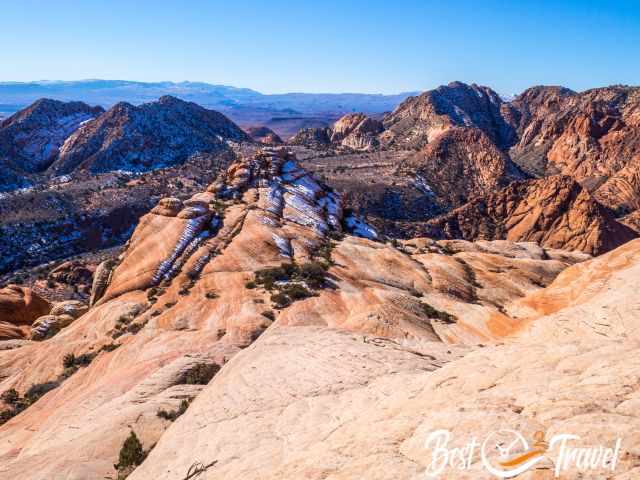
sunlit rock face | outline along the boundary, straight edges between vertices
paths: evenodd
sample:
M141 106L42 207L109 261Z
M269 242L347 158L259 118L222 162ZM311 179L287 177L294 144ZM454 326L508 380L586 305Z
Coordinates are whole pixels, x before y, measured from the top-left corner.
M588 192L570 177L559 175L537 180L515 182L500 191L476 198L459 208L429 222L433 235L444 238L461 238L469 240L502 238L514 241L535 241L546 247L580 251L596 255L609 251L636 237L637 233L626 225L615 220L611 211L596 202Z
M484 405L496 412L506 406L505 390L518 393L513 407L547 401L540 388L528 391L519 379L527 375L548 381L551 358L541 350L516 350L511 339L527 329L541 314L526 303L573 263L588 262L589 255L555 250L526 242L493 241L471 242L421 238L400 242L388 242L364 221L343 210L341 197L301 167L286 149L263 149L237 160L204 191L184 200L168 197L142 218L122 256L96 269L91 308L52 337L0 350L0 392L12 389L24 396L33 384L53 386L38 401L0 425L0 475L25 480L35 471L49 478L116 478L115 464L124 441L133 429L145 448L156 447L130 478L184 478L195 463L213 464L203 478L324 478L328 472L341 479L380 470L382 479L417 473L423 468L413 445L420 443L428 412L451 410L450 423L472 416L453 409L461 391L465 412ZM158 412L175 412L187 400L187 410L173 423ZM470 432L482 430L486 423L460 423ZM590 399L599 406L606 396L595 391ZM564 375L568 386L578 380ZM533 355L540 363L524 362Z

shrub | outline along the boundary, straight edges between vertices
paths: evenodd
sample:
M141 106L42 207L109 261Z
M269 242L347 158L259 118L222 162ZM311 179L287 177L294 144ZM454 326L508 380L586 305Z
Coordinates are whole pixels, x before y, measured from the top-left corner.
M298 284L292 284L290 285L286 285L283 289L281 293L287 296L291 300L295 301L313 296L312 292L302 285Z
M216 292L212 291L208 291L207 293L206 291L205 297L209 299L214 299L218 298L218 294Z
M292 264L286 264L284 263L279 267L266 268L255 272L255 283L262 285L268 290L271 290L274 286L275 282L280 281L285 281L289 279L291 274L287 273L292 271Z
M200 385L207 385L219 370L221 368L215 364L197 364L185 373L184 378L182 382L183 384Z
M250 289L255 289L257 286L255 281L249 281L245 283L245 288Z
M1 399L6 403L10 405L14 405L19 401L20 397L18 393L15 389L11 388L0 395L0 399Z
M64 355L63 360L63 367L66 368L70 368L74 366L76 361L75 356L73 353L69 353Z
M61 384L57 381L51 381L38 384L34 384L29 388L25 394L25 398L30 404L34 403L47 393L52 390L58 387Z
M288 296L282 293L276 293L271 296L271 301L275 304L277 308L283 308L289 305L291 302Z
M301 266L299 272L299 276L312 288L321 288L324 283L326 274L326 266L318 262L311 262L305 264Z
M172 422L185 413L188 408L190 404L190 400L185 399L181 401L177 410L167 411L162 409L157 412L157 416L164 419Z
M101 351L111 352L115 350L120 347L120 344L110 343L111 344L106 344L101 347L100 350Z
M428 318L438 319L446 323L456 323L457 317L447 312L441 311L436 309L429 304L423 303L422 306L423 311Z
M127 327L127 331L135 335L136 334L142 329L144 325L140 323L132 323Z
M118 472L118 480L124 479L138 466L145 460L148 452L144 452L142 445L133 429L125 441L122 446L119 453L118 463L113 466Z
M262 316L263 316L273 321L275 320L275 315L273 311L271 310L266 310L262 312Z

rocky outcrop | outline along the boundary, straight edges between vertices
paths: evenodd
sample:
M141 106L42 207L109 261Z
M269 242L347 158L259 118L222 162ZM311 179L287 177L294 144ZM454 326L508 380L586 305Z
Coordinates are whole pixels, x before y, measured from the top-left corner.
M272 130L270 128L263 126L254 126L245 128L246 133L255 141L263 144L270 145L279 145L283 143L282 139Z
M521 324L519 319L504 314L510 305L546 285L571 263L584 260L584 255L561 254L532 244L451 242L422 239L394 245L351 234L371 235L371 227L342 208L342 198L299 166L293 156L285 150L264 150L235 162L207 190L185 201L163 200L158 211L144 215L112 274L95 272L106 290L88 311L53 337L0 352L0 392L13 388L22 399L34 384L52 388L24 411L5 414L0 432L6 441L0 444L0 474L20 480L37 470L41 475L92 478L116 475L114 468L120 447L133 429L146 449L171 433L189 417L189 409L204 404L235 417L237 411L207 397L189 402L221 377L241 388L227 397L244 413L251 400L259 411L287 405L296 387L300 398L356 389L381 375L411 371L434 372L480 343L500 341ZM248 393L255 378L242 372L245 381L233 381L235 364L276 369L278 380L267 370L254 370L272 386ZM315 371L310 395L299 378L288 374L303 365L326 368L327 375ZM159 411L177 411L184 400L186 412L172 425ZM203 448L198 455L206 454L206 465L217 459L225 469L226 457ZM186 462L193 450L177 448L160 463L179 456ZM226 427L226 417L209 417L207 427L217 424ZM275 404L270 392L287 392ZM250 358L235 356L241 351L256 353ZM78 453L87 451L92 455L79 459Z
M291 145L304 146L319 149L325 149L330 146L331 142L330 138L331 130L328 128L302 128L294 136L286 142Z
M474 197L490 194L516 180L522 180L524 176L504 152L499 150L486 134L475 128L453 127L436 138L403 164L402 169L404 174L415 176L415 184L443 208L447 209L460 206Z
M222 114L166 95L156 102L135 106L125 103L119 103L94 120L85 124L65 141L56 160L50 168L58 174L68 173L76 169L88 170L95 173L116 170L144 171L183 163L197 155L217 153L226 148L228 141L240 142L249 140L248 135Z
M522 331L498 345L486 345L471 351L427 342L393 341L314 327L278 328L268 332L251 348L242 352L203 390L185 415L162 437L145 462L131 476L132 480L181 478L197 461L208 477L254 479L341 478L419 479L441 463L427 440L436 429L450 431L450 446L463 447L473 438L481 443L502 428L517 430L531 446L535 432L542 431L547 442L556 434L577 435L570 447L615 448L617 439L621 440L616 462L581 470L569 460L561 475L567 478L607 478L619 480L633 479L640 473L635 456L640 419L636 407L639 388L628 381L640 374L640 364L633 355L638 339L637 311L640 305L635 293L640 275L640 244L637 239L603 257L568 268L551 285L522 301L542 306L550 300L555 306L552 313L531 315ZM496 477L485 468L478 448L464 471L457 462L445 465L437 478L489 480ZM515 479L553 479L560 452L557 444L546 452L547 458ZM496 448L486 452L493 466L501 459ZM507 458L527 452L527 445L511 449ZM508 445L514 437L498 438ZM238 454L249 447L252 456Z
M324 149L330 148L348 151L372 151L379 147L378 135L383 131L382 123L361 113L351 113L343 116L330 127L326 128L312 128L302 129L287 142L290 144L304 146L309 148Z
M616 221L609 210L597 203L590 194L570 177L554 176L545 179L515 182L498 192L474 199L467 204L449 213L428 222L434 235L445 238L482 239L505 239L515 241L534 241L546 247L568 250L577 250L596 255L610 250L636 237L635 231Z
M427 91L416 97L410 97L383 119L385 131L379 138L383 145L404 148L421 148L449 129L455 127L471 127L480 129L498 146L502 148L507 147L515 141L515 131L509 120L513 114L507 104L490 88L473 84L469 86L461 82L454 82L433 90Z
M14 338L25 338L28 328L34 320L43 315L49 313L51 306L48 301L44 299L28 288L15 285L10 285L0 290L0 340L4 340Z
M526 170L538 175L560 173L571 176L591 190L597 188L602 182L622 169L634 158L640 145L640 89L632 87L613 86L577 93L558 87L535 87L526 91L515 99L512 104L519 113L518 131L520 137L510 153L514 161Z
M334 123L331 129L330 141L348 149L358 151L368 151L377 148L379 144L377 137L383 130L382 122L371 118L361 113L353 113L344 116Z

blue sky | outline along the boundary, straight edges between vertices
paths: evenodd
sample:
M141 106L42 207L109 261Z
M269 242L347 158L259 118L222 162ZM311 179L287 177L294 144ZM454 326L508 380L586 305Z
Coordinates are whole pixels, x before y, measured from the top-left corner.
M316 92L375 92L388 93L427 89L455 80L485 84L504 94L518 93L528 86L539 84L561 84L577 90L617 83L640 85L640 0L622 1L435 1L278 1L196 1L0 0L0 80L19 80L104 78L147 81L188 80L248 87L266 93L297 91Z

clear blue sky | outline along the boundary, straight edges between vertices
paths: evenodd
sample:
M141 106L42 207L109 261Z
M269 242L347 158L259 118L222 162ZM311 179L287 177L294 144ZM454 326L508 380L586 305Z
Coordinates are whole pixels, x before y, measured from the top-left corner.
M561 84L578 90L615 83L640 84L640 0L580 1L513 0L509 1L332 1L203 1L0 0L0 80L80 79L89 78L140 80L202 81L251 88L267 93L295 91L320 92L395 92L427 89L454 80L485 84L504 94L517 93L534 84Z

